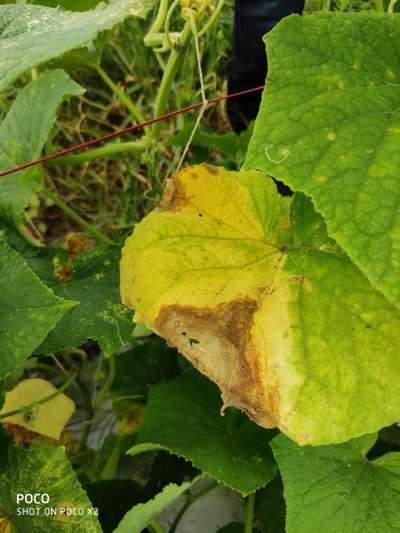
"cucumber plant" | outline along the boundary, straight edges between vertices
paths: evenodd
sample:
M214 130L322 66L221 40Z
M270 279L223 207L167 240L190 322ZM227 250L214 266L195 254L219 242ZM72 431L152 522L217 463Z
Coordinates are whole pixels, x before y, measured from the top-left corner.
M174 84L189 57L198 68L203 105L197 122L184 125L182 134L170 140L159 123L147 126L141 137L62 158L59 163L73 166L98 157L117 157L125 152L140 160L141 178L163 193L160 205L135 226L132 235L107 233L92 225L49 187L44 169L37 166L0 178L0 531L178 532L181 518L192 503L222 484L246 500L244 522L222 529L289 533L398 531L400 524L397 508L400 503L400 394L398 390L400 313L399 123L400 27L395 2L376 2L373 11L332 13L327 2L321 14L287 17L266 38L269 72L255 128L244 136L212 135L197 129L207 106L200 51L224 10L224 1L160 0L144 40L160 64L161 75L154 103L154 118L165 113ZM119 0L77 13L72 2L64 9L26 4L0 4L0 90L12 90L3 101L4 119L0 126L0 170L31 161L53 147L54 126L61 103L83 97L84 89L62 68L74 61L100 78L126 109L130 120L143 121L144 111L110 76L103 64L110 29L130 18L146 18L153 7L152 0ZM38 198L46 198L82 229L67 234L62 247L47 242L30 213ZM218 148L230 168L205 162L182 166L191 141ZM174 166L183 167L168 181L159 172L158 158L184 144L183 154L169 155ZM180 496L185 501L171 524L160 513ZM273 177L289 186L294 194L289 198L278 195ZM251 136L246 156L238 155Z

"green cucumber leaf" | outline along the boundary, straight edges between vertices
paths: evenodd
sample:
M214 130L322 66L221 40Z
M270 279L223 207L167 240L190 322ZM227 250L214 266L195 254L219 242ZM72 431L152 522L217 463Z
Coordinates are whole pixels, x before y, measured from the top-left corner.
M316 209L324 216L329 232L368 278L392 303L400 307L400 90L400 57L399 53L400 17L373 13L353 14L330 13L307 17L291 16L282 21L266 38L268 51L269 75L245 164L246 168L263 170L291 187L312 197Z
M71 275L64 278L60 273L63 264L62 249L58 252L45 251L41 254L32 257L29 261L32 268L39 276L58 296L78 302L77 306L70 310L50 333L39 349L43 354L61 350L65 348L76 347L91 339L97 341L106 356L112 354L124 345L131 337L132 332L131 313L120 303L119 286L119 261L120 251L114 247L109 249L98 249L79 255L73 260Z
M63 9L21 4L0 6L0 91L6 87L27 70L50 60L56 58L69 51L90 44L100 31L109 30L129 16L145 17L154 4L153 0L115 0L107 4L103 3L92 10L83 12L64 11Z
M263 427L278 427L299 444L333 444L376 430L400 420L400 391L395 376L400 375L399 341L400 337L400 312L376 289L327 234L323 219L314 211L311 201L301 194L295 195L289 215L286 201L277 194L275 184L265 175L257 171L229 172L221 168L202 165L186 168L176 175L161 209L150 213L136 228L125 244L121 264L121 289L123 301L136 310L135 320L145 324L163 337L220 387L224 405L238 407Z
M29 267L23 258L3 241L0 241L0 381L12 373L16 373L21 370L26 360L56 325L67 311L77 304L73 301L67 301L54 295L53 291L44 285L36 275Z
M226 413L225 418L219 415L222 406L217 387L196 371L190 370L172 380L151 387L148 405L146 409L144 421L139 431L138 442L139 452L163 448L190 461L206 474L240 492L245 495L256 490L266 484L275 475L275 466L268 448L268 442L274 433L259 427L247 419L243 414L236 410ZM130 451L136 453L135 446Z
M310 533L310 531L320 531L326 533L363 533L394 532L400 530L400 516L398 512L400 504L400 452L391 452L371 461L365 456L375 442L378 435L374 434L361 437L340 445L313 447L300 447L283 435L279 435L272 441L271 446L281 472L284 484L284 494L287 508L286 533Z
M8 471L0 477L0 511L5 515L5 521L11 524L15 530L21 533L56 533L99 533L101 529L94 510L85 492L81 487L75 473L66 456L63 448L50 448L26 449L9 445L8 457ZM47 493L51 499L48 504L37 504L17 503L16 496L28 494ZM38 514L31 516L17 512L18 508L31 508L38 509ZM56 514L45 514L47 509L56 509ZM68 509L72 512L67 515L62 509Z
M116 533L130 533L143 531L150 522L160 514L160 512L176 500L180 496L190 489L194 482L198 480L198 477L192 481L185 482L180 485L172 483L165 486L161 492L156 495L153 499L146 502L138 504L128 511L114 531Z
M62 101L69 96L83 94L83 89L76 83L62 70L55 70L44 75L37 80L31 82L19 92L17 97L0 127L0 171L28 162L39 157L45 144L56 117L57 110ZM17 226L21 226L24 214L24 210L32 199L33 194L41 187L41 171L39 167L29 169L0 178L0 215Z
M137 343L136 345L119 351L115 360L116 367L114 380L110 390L111 396L114 401L114 408L117 414L121 416L125 413L130 411L135 403L135 399L143 402L147 397L149 385L157 383L174 377L180 373L180 369L177 351L168 347L163 339L154 336L142 344Z

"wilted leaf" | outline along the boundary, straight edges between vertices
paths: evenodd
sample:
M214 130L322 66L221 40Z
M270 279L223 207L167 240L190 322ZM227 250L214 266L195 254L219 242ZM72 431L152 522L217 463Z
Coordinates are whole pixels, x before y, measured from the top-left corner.
M29 411L11 416L2 420L3 423L12 423L45 436L58 440L67 422L75 410L74 402L63 393L60 393L50 400L44 403L34 405ZM0 412L2 414L29 406L33 403L50 396L57 392L57 389L48 381L41 379L33 378L21 381L12 391L6 393L4 406Z
M269 76L246 161L246 167L262 170L283 181L294 190L303 192L312 197L316 208L325 218L329 233L343 248L376 288L380 289L391 302L400 307L400 182L399 178L400 158L400 57L399 53L400 17L373 13L343 14L332 13L305 17L289 17L282 21L266 38L268 49Z
M51 448L27 449L10 446L8 457L8 472L0 477L0 511L6 515L8 521L12 524L16 531L23 533L56 533L100 533L101 529L89 499L79 483L75 473L66 456L63 448ZM31 505L17 503L17 494L48 494L51 502ZM17 508L31 507L40 509L37 515L17 514ZM45 515L45 508L56 508L56 514ZM64 510L69 509L69 514Z
M55 70L30 83L18 93L17 97L0 127L0 171L28 162L39 157L55 120L58 107L67 96L83 94L83 89L76 83L62 70ZM32 199L33 194L41 187L41 170L36 167L0 178L0 215L19 227L23 219L24 210Z
M175 346L202 372L207 375L221 387L225 407L232 405L242 409L259 424L266 427L277 426L298 442L316 444L341 442L369 431L374 431L400 419L400 392L395 377L400 374L399 340L400 314L368 281L326 234L324 223L304 196L296 196L289 218L284 198L278 197L272 180L257 172L228 172L220 169L201 166L186 169L176 176L172 196L165 200L162 209L152 213L141 222L127 241L123 252L121 286L123 301L136 309L135 319L149 326Z
M22 257L4 242L0 239L0 377L0 381L12 372L19 372L27 358L41 342L67 311L76 305L76 302L68 301L55 296L53 292L41 282L39 278L30 269Z
M140 429L138 440L139 444L131 449L130 453L134 454L163 448L192 462L192 464L217 480L244 494L252 492L264 485L274 476L275 468L268 446L268 441L274 434L259 427L250 421L241 413L237 411L227 413L225 417L220 416L221 404L217 387L200 374L192 370L168 382L151 387L149 401L146 409L144 421Z
M284 483L284 494L287 508L286 533L309 533L313 531L328 533L365 533L394 532L400 530L400 517L398 511L400 504L400 453L392 452L371 461L365 456L376 440L377 435L368 435L337 446L299 447L281 434L272 441L273 453L278 462Z
M107 4L103 3L93 10L78 13L56 8L22 4L0 6L0 91L28 69L55 58L69 51L89 44L101 31L109 30L129 16L145 17L153 5L153 0L115 0Z

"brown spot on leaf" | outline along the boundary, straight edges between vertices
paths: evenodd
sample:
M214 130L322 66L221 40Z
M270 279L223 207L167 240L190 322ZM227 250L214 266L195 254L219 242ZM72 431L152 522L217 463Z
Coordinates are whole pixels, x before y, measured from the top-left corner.
M165 186L162 200L160 206L160 210L173 210L177 211L182 208L186 206L190 203L190 199L188 196L184 185L180 179L180 174L178 173L174 178L174 180L168 180Z
M192 362L197 369L206 375L220 387L225 407L234 406L243 410L251 418L263 427L271 427L277 425L279 397L277 389L271 382L266 388L261 361L262 354L257 353L251 337L251 331L254 324L253 317L258 307L257 301L246 298L242 298L235 301L221 304L214 308L195 308L187 306L172 305L163 307L155 323L157 332L163 336L169 344L175 347Z
M303 275L296 275L288 277L288 282L301 282L303 286L303 287L307 292L311 292L312 290L312 284L308 278L307 278Z
M203 164L203 166L210 174L214 175L218 175L220 172L219 168L214 166L206 165L208 164Z
M57 516L58 516L60 521L66 522L70 521L73 516L73 511L75 507L74 503L69 501L61 501L57 506L56 510Z

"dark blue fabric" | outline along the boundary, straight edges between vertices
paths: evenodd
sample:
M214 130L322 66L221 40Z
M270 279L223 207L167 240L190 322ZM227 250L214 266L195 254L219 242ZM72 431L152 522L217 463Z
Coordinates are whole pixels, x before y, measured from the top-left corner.
M284 17L294 13L302 13L304 6L304 0L236 0L235 11L233 47L233 57L230 69L229 82L229 92L234 92L264 84L267 71L267 63L264 43L261 38L269 31ZM246 128L248 123L256 117L258 110L261 96L259 93L231 100L228 105L228 112L233 127L237 132Z

